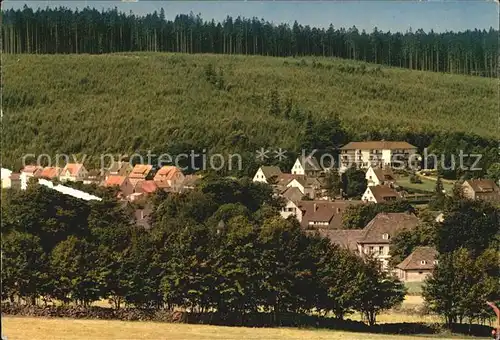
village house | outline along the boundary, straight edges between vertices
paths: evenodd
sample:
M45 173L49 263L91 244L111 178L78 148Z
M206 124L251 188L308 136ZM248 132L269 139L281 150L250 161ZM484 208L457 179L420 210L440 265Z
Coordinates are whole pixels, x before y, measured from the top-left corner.
M42 170L37 176L37 177L46 179L51 180L58 179L63 169L59 167L46 167L42 169Z
M2 188L6 188L5 189L11 188L11 178L10 178L13 172L10 170L5 168L1 168L1 174Z
M83 181L87 177L88 173L88 172L82 163L68 163L63 169L60 174L58 179L62 182L71 181L75 182L78 181Z
M363 230L363 234L358 241L358 250L359 254L373 256L381 262L384 269L387 269L389 258L390 260L389 248L391 240L394 237L403 230L410 230L415 228L418 224L419 220L414 214L407 212L401 213L379 213L369 222Z
M96 169L92 169L94 170L89 170L87 176L84 178L83 183L86 184L93 184L100 185L103 181L103 176L101 171Z
M381 168L377 167L374 167L370 165L367 170L365 177L367 181L368 186L387 185L395 183L395 175L390 167L385 167Z
M21 188L21 180L20 173L12 173L9 177L10 184L10 188L13 189L20 190Z
M396 200L402 198L401 194L389 186L383 185L379 185L375 186L368 186L364 193L362 197L362 201L368 202L379 203Z
M152 179L152 165L142 164L136 164L133 168L131 172L128 177L130 181L134 187L136 186L137 182Z
M342 229L343 227L342 216L345 209L350 206L363 203L360 201L353 201L345 200L331 201L318 200L314 201L300 201L297 205L302 214L301 225L304 229Z
M26 191L28 183L31 178L36 178L42 172L43 168L39 166L33 165L27 165L21 170L20 175L21 189Z
M319 235L328 238L332 244L335 244L342 248L349 250L355 253L359 252L358 251L358 241L362 238L363 234L363 229L318 229Z
M107 172L107 176L112 175L124 176L128 176L132 171L133 170L133 166L128 162L122 161L114 162L114 160Z
M317 177L324 173L324 169L322 169L318 162L316 158L312 157L304 156L300 156L302 157L297 158L291 170L291 174L296 175L303 175L311 177Z
M134 193L134 188L128 177L116 175L109 175L104 182L104 186L107 187L118 187L120 192L120 197L125 197L133 193Z
M153 208L149 205L147 205L142 208L139 208L134 211L135 224L146 229L150 229L151 228L150 217L153 212Z
M288 187L285 191L280 194L285 199L285 205L281 208L280 215L285 219L291 216L295 216L300 223L302 220L302 211L299 209L298 204L303 198L303 194L298 188L294 187Z
M432 272L439 261L437 259L438 253L434 247L422 247L416 247L412 253L409 256L396 266L395 271L396 276L403 282L423 282L428 276L432 275Z
M253 182L260 182L270 184L275 184L274 181L277 181L278 177L283 174L278 166L260 166L253 178Z
M467 198L475 200L479 199L487 201L500 201L500 189L494 181L490 179L470 179L472 180L467 180L462 183L462 187L463 195Z
M159 188L177 192L182 188L182 184L184 180L184 175L180 169L174 166L162 166L156 173L153 180Z
M158 187L154 180L141 180L137 182L136 183L134 187L134 193L140 194L144 196L148 196L152 194L157 190L158 190Z
M296 177L286 184L286 188L294 187L299 189L303 196L307 196L311 199L315 199L320 194L321 188L321 182L317 178L300 176L301 177Z
M368 141L364 142L351 142L341 148L340 166L343 172L349 167L354 166L360 168L368 168L370 165L378 167L397 167L404 168L410 166L417 167L420 161L417 155L417 148L409 143L402 141Z

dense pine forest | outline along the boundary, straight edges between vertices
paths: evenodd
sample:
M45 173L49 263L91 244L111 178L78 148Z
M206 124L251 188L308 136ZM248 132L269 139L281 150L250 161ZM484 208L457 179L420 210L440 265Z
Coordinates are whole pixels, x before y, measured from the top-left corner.
M8 10L3 12L2 36L3 40L3 51L7 53L35 53L40 54L63 53L100 53L140 51L260 55L271 56L315 56L344 58L412 69L495 77L497 71L498 31L493 29L443 33L425 32L420 29L403 33L382 32L376 29L369 34L354 27L347 29L331 26L327 29L300 25L296 21L292 26L285 24L276 25L262 19L255 18L227 17L223 22L205 21L198 15L177 15L174 20L167 20L164 10L143 16L122 13L116 9L103 12L89 8L73 11L67 8L47 9L34 11L26 6L23 10Z
M98 55L4 55L3 60L4 89L3 94L3 130L2 165L18 170L22 156L28 153L53 155L57 153L95 155L98 162L100 153L124 154L138 152L145 155L148 150L158 155L167 152L174 155L191 151L214 153L242 153L245 168L241 174L253 175L256 168L255 151L262 147L288 149L286 162L294 162L292 152L337 147L353 140L405 140L421 148L430 146L440 154L481 153L484 170L498 160L498 132L494 123L498 118L497 84L495 79L409 70L323 57L283 58L256 56L135 52ZM282 164L283 169L289 169L293 164Z

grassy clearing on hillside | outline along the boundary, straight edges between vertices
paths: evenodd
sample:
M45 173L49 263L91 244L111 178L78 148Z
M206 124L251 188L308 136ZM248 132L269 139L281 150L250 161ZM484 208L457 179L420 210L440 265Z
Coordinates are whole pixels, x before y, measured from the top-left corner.
M253 56L191 55L156 53L101 55L5 55L3 61L4 83L3 160L7 166L26 153L83 153L94 155L106 152L117 154L151 149L162 152L196 147L219 152L230 150L255 150L260 146L282 147L288 150L298 149L304 127L302 122L284 116L285 102L289 99L294 106L317 117L338 114L351 134L360 138L370 133L377 133L381 136L438 131L472 132L487 138L497 138L494 122L497 117L497 85L494 79L416 71L367 65L365 70L358 66L362 63L328 58L306 58L303 64L300 59ZM205 69L210 62L217 72L223 71L224 90L206 80ZM281 116L269 115L270 94L275 88L280 96ZM314 60L323 66L313 67Z
M300 340L304 339L319 340L395 340L399 339L416 340L424 338L416 336L402 336L398 335L392 336L380 334L350 333L325 330L307 330L280 328L256 328L230 327L142 322L104 321L88 320L53 319L18 317L3 317L3 334L7 336L9 340L39 340L72 339L76 340L99 339L126 339L135 340L139 339L200 340L211 340L236 339L255 340L259 339L274 340ZM442 340L451 339L440 336Z

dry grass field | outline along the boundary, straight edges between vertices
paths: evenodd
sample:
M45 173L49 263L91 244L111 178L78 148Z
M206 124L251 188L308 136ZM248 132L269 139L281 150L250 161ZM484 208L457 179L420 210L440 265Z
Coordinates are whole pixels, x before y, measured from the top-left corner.
M427 338L416 336L393 336L376 334L352 333L324 330L307 330L283 328L254 328L230 327L142 322L55 319L18 317L3 317L2 322L3 334L7 336L9 340L60 340L115 339L146 339L151 340L155 339L182 340L222 340L236 339L255 340L259 339L272 340L300 340L304 339L313 340L375 340L379 339L392 340L415 340ZM453 338L433 337L444 340Z

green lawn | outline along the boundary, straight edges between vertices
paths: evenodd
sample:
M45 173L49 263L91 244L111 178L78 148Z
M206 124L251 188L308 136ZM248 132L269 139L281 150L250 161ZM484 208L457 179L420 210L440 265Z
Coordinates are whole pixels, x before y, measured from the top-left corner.
M422 182L423 183L417 184L419 183L411 183L409 179L409 176L404 176L406 177L401 177L396 180L397 184L404 188L411 189L415 189L430 192L430 193L434 192L436 183L435 181L424 178L421 178ZM453 184L449 183L443 182L443 186L447 193L451 193L453 188Z

